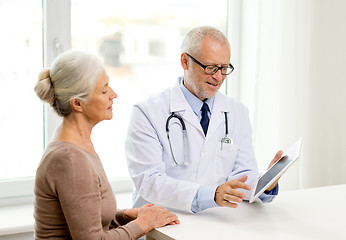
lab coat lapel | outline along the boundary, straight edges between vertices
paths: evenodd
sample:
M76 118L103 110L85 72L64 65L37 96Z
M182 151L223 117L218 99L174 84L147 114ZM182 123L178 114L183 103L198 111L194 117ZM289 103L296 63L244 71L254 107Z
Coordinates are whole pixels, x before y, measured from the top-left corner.
M221 125L219 124L225 124L225 117L224 112L230 112L231 110L231 105L228 98L224 95L218 92L217 92L215 96L215 98L213 108L209 125L207 134L206 139L207 140L212 137L212 135L216 133L216 129Z
M204 134L201 126L195 114L186 100L184 95L180 88L179 84L177 84L171 89L170 94L170 112L177 112L183 119L183 120L188 122L198 129Z

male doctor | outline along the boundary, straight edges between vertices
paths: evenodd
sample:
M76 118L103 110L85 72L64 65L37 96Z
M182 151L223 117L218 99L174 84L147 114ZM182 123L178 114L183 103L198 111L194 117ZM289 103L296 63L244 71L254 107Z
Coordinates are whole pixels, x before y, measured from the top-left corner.
M184 71L184 76L180 78L175 86L163 92L135 105L133 109L126 142L126 155L128 163L129 172L135 184L134 201L134 207L139 207L147 203L153 203L167 207L195 213L211 207L222 206L236 208L241 201L249 199L256 180L259 176L256 162L252 146L252 129L249 121L248 110L244 105L218 91L226 77L233 71L233 67L230 63L230 45L225 35L213 27L204 26L193 29L186 35L181 47L181 65ZM264 202L270 202L278 192L277 181L259 197ZM269 167L281 158L283 151L279 151L271 162Z

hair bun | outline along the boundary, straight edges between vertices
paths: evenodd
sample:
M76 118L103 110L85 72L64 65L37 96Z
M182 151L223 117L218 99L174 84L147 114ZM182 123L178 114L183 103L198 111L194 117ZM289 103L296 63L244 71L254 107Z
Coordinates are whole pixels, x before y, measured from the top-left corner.
M38 80L34 89L37 95L41 100L46 102L50 104L52 106L54 102L54 86L51 80L50 75L50 71L48 68L41 71L38 77Z

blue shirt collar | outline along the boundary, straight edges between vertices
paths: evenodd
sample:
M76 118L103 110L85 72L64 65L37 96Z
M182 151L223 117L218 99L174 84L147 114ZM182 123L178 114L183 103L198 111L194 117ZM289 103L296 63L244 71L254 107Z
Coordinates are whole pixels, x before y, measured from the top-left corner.
M201 109L204 102L191 93L183 84L183 77L179 77L179 85L183 93L185 98L195 114L198 116L202 115L201 114ZM216 97L211 97L213 98L208 98L205 102L206 104L207 102L210 111L209 113L210 115L212 111L215 98Z

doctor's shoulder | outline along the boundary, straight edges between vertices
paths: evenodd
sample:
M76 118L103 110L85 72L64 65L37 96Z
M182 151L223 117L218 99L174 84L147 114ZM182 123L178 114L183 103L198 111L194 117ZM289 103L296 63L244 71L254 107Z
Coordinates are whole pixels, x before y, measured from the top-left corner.
M247 106L241 102L232 97L226 95L219 92L217 97L219 97L221 101L227 105L229 105L232 110L230 111L236 113L236 115L245 116L243 115L247 116L249 115L249 111Z
M169 109L169 103L170 93L170 89L167 89L163 91L152 95L146 98L139 101L134 105L138 107L143 111L145 112L149 111L153 111L158 112Z

